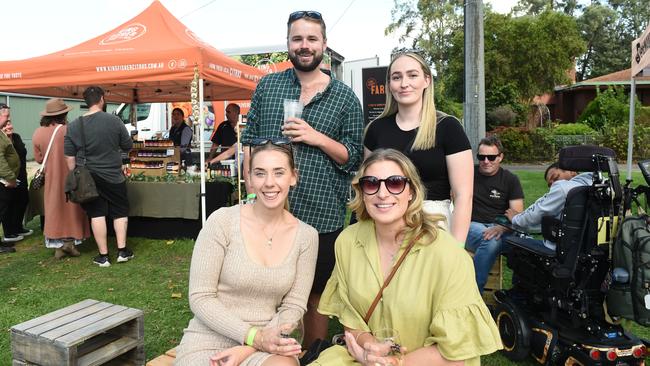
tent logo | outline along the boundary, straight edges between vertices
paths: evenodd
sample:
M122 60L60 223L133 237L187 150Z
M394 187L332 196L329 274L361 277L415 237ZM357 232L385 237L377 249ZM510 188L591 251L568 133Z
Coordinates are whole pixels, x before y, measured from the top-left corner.
M277 68L275 64L271 59L267 58L263 58L256 62L254 66L263 72L268 74L277 72Z
M140 23L133 23L118 31L103 39L98 43L101 45L108 45L127 42L138 38L145 34L147 30L146 26Z

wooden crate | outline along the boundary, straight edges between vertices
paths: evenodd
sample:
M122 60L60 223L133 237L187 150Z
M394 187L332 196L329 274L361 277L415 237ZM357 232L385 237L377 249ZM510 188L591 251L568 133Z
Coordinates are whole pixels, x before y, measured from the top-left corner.
M482 295L485 303L490 306L496 305L494 298L494 293L498 290L502 290L503 275L502 260L502 256L498 256L494 264L490 270Z
M176 353L175 348L169 349L166 353L155 358L148 362L147 362L146 366L172 366L176 356Z
M81 366L100 365L145 365L144 342L144 325L143 312L138 309L88 299L15 326L11 327L11 346L14 366L23 365L40 365L44 366L75 365Z

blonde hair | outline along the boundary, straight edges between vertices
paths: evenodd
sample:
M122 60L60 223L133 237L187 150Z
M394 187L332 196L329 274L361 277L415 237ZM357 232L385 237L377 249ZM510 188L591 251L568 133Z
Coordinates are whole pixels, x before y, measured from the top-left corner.
M434 98L434 85L431 70L424 59L418 54L414 52L406 52L394 57L387 69L385 90L387 90L386 95L386 105L382 113L377 119L393 115L398 112L398 106L390 92L390 76L392 66L396 60L402 57L409 57L419 63L425 76L431 80L430 84L424 89L421 113L421 118L418 130L414 141L411 147L412 150L425 150L433 148L435 145L437 119Z
M445 216L438 214L429 214L424 212L423 207L423 203L426 197L426 190L414 165L403 153L393 149L382 149L380 148L373 151L364 161L352 181L352 187L355 193L353 200L349 204L350 209L354 211L360 220L367 220L371 219L363 200L364 194L359 185L359 179L365 175L365 171L373 164L384 161L390 161L395 163L399 166L403 173L409 180L409 185L412 198L409 202L404 217L406 226L400 234L410 237L414 237L417 235L424 234L426 243L431 243L437 238L438 232L437 222L445 220Z

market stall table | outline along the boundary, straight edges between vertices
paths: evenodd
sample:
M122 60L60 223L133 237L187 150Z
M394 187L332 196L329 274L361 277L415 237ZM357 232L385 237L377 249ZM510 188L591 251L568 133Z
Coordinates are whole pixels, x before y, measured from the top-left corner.
M134 182L130 181L126 183L129 201L129 222L127 235L131 237L143 237L155 239L188 238L196 238L201 228L200 188L199 183ZM206 182L206 211L208 215L219 208L230 205L233 188L231 183L223 181ZM30 204L25 218L27 223L43 213L43 190L30 191Z

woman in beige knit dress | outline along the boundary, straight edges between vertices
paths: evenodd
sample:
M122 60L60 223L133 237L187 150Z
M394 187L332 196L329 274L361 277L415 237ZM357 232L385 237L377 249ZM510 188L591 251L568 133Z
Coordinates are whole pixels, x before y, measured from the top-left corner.
M175 365L217 365L221 366L254 365L298 365L296 358L302 347L295 339L280 337L277 325L280 313L289 309L303 315L312 284L318 247L318 236L315 229L297 219L286 210L288 192L298 179L290 146L282 141L266 141L251 152L251 183L257 198L256 203L219 209L208 218L196 241L191 263L189 289L189 301L194 317L190 322L178 347Z

